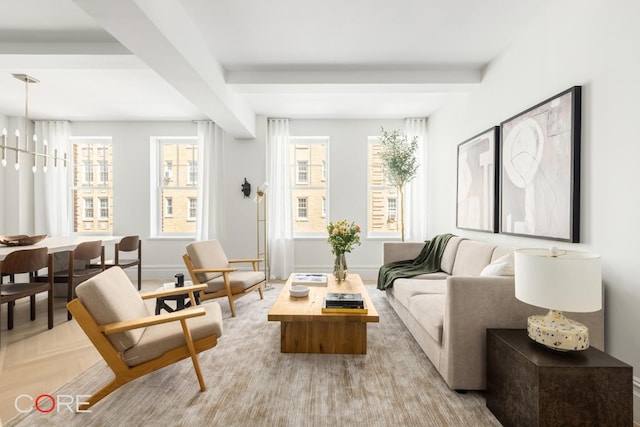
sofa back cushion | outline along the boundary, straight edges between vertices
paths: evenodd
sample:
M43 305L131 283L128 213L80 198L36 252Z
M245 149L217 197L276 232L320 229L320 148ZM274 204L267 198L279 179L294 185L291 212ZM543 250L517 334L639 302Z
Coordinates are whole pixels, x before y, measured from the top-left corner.
M509 254L513 254L514 249L513 247L503 246L497 246L494 251L491 258L491 262L493 262L497 260L497 259Z
M480 274L484 267L491 262L492 255L497 245L471 240L465 240L459 243L452 272L452 275L474 276Z
M440 269L446 273L451 274L452 272L456 255L460 242L467 239L457 236L452 236L449 240L441 258L441 265Z

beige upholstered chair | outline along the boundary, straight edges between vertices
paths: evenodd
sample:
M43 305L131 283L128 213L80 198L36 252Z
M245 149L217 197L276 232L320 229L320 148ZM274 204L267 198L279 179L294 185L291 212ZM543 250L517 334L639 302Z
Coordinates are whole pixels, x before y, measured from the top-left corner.
M207 288L199 294L201 301L227 296L232 316L236 316L234 301L252 291L258 290L261 299L263 299L263 292L262 287L266 282L265 273L258 270L258 265L263 259L242 259L228 260L220 244L217 240L193 242L186 247L187 253L182 256L194 284L206 284ZM238 263L252 263L253 271L239 271L230 265Z
M160 315L152 315L143 300L179 293L189 293L191 300L195 303L194 293L206 286L195 286L148 293L139 295L121 267L113 267L79 285L76 289L77 298L70 302L67 307L114 373L115 378L90 397L86 404L79 409L87 409L121 386L137 378L191 356L201 391L205 391L206 387L200 369L197 353L216 346L218 337L222 336L222 320L220 306L215 302L196 307Z

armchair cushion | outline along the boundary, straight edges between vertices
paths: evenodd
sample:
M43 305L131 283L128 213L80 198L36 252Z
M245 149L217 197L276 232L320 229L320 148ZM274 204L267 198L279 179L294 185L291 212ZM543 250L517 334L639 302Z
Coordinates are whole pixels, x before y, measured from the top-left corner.
M123 359L128 366L132 367L157 358L161 356L168 351L185 345L185 340L181 322L176 321L145 327L144 333L136 345L126 350L123 354ZM198 316L187 319L186 322L194 341L213 335L219 338L222 334L222 316L220 307L217 302L212 302L198 306L206 308L206 314L203 316Z
M246 289L266 279L263 271L235 271L228 274L231 288L237 288ZM204 293L210 293L219 291L225 288L224 277L220 276L206 282L208 288Z
M192 243L186 246L186 250L193 264L197 268L207 267L216 268L222 268L229 267L229 262L218 240L208 240L206 241L200 241ZM198 273L197 276L201 284L221 276L221 273Z
M149 311L141 298L122 269L118 267L114 267L80 284L76 289L76 293L79 300L87 309L98 325L102 325L149 316ZM109 335L108 338L117 350L122 352L134 346L140 339L144 332L145 328L141 328Z

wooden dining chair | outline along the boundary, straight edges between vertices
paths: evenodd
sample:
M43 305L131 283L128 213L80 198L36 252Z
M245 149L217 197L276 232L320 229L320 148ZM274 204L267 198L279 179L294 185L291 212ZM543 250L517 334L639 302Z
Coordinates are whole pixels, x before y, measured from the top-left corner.
M7 303L7 326L9 330L13 329L15 301L22 298L30 297L30 321L36 320L36 295L47 291L48 317L48 328L52 329L54 324L53 309L53 282L51 278L53 269L53 256L48 254L48 248L44 248L20 250L9 253L0 263L0 304ZM44 282L34 281L36 271L47 268L48 274L48 280ZM6 276L10 276L10 281L5 283ZM26 275L26 280L19 280Z
M76 286L105 270L105 261L104 248L101 240L79 243L74 250L69 253L67 268L53 273L53 283L67 283L67 303L73 299ZM71 320L72 316L68 311L67 316L68 320ZM99 262L91 262L95 260L99 260ZM46 280L43 277L38 280Z
M133 236L127 236L122 238L119 242L115 244L114 253L114 259L105 262L105 268L110 268L116 266L124 269L137 266L137 286L138 290L141 290L141 273L142 251L142 242L137 235ZM121 252L126 254L123 258ZM135 252L134 256L130 255Z
M80 284L76 290L77 298L67 304L69 310L116 376L89 398L79 409L87 409L123 385L137 378L186 358L191 357L201 391L206 391L206 386L199 366L198 353L216 346L217 340L222 334L222 318L219 304L213 302L205 305L159 315L153 315L143 300L172 295L188 293L193 304L195 300L194 293L206 287L202 285L138 294L123 270L118 267L113 267Z
M263 291L262 287L266 282L265 273L258 270L259 264L263 259L228 259L219 241L215 240L206 240L192 243L186 246L187 254L183 254L183 259L194 284L207 284L207 288L200 293L200 300L203 301L214 298L227 297L229 302L232 317L236 316L234 301L252 291L258 290L261 299L263 299ZM241 271L230 265L240 263L251 263L253 268L249 271L245 270Z

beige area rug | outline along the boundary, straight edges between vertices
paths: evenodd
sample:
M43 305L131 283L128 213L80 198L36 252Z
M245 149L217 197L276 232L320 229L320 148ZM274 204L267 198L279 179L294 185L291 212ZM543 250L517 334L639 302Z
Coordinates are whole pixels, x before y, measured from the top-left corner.
M264 300L259 300L257 293L247 295L236 302L238 318L231 318L227 303L223 301L224 333L216 347L200 354L200 361L208 390L200 393L192 364L188 359L129 383L95 405L90 413L73 414L64 408L46 414L35 412L12 419L7 426L191 426L199 425L228 426L494 426L501 425L486 407L484 394L476 392L459 394L449 389L386 301L384 294L369 285L367 289L380 315L380 323L368 325L368 355L280 354L280 323L267 321L267 313L283 285L270 285L266 291ZM112 377L111 371L101 361L52 395L91 394Z

